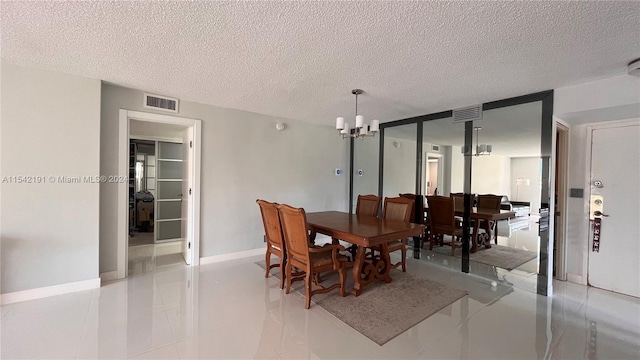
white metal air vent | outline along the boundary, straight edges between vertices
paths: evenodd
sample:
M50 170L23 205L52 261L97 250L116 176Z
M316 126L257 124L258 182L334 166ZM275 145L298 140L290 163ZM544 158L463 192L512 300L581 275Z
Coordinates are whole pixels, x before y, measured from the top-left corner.
M439 145L432 145L431 150L435 152L439 152L440 151L439 149Z
M454 122L462 122L478 120L482 120L482 105L474 105L476 106L467 107L453 110L453 116Z
M175 98L171 98L169 97L150 94L145 93L144 100L144 107L173 112L178 114L178 108L179 100Z

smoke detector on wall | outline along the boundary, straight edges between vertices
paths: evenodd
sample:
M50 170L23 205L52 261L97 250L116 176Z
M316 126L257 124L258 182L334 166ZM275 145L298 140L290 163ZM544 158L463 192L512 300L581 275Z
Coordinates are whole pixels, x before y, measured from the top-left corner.
M628 64L628 73L629 75L640 76L640 58L639 58L632 61Z

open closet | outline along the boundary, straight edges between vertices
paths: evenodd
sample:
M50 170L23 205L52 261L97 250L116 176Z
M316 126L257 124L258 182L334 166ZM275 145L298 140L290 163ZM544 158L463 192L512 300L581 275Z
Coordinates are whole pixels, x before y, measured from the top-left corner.
M182 175L183 171L182 144L175 142L137 139L131 138L129 148L129 246L148 245L181 240L182 206Z

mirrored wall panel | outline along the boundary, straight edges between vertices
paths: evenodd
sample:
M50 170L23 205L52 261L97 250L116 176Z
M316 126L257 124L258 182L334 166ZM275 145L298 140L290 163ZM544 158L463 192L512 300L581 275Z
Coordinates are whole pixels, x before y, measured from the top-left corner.
M470 257L471 271L485 276L490 275L501 281L535 292L539 260L540 240L539 231L544 229L544 221L540 221L547 211L541 208L541 194L542 178L541 155L542 102L538 101L484 111L482 120L473 121L472 164L471 191L474 197L474 204L478 212L486 212L485 219L473 219L479 223L474 227L476 244L475 252Z
M464 145L464 123L454 123L452 117L442 119L427 121L423 122L423 163L422 167L423 175L422 194L428 196L434 195L443 196L448 196L453 192L463 192L464 165L464 156L461 151Z
M416 193L416 187L417 124L408 124L404 125L391 127L384 130L384 150L383 183L383 197L397 197L401 193Z

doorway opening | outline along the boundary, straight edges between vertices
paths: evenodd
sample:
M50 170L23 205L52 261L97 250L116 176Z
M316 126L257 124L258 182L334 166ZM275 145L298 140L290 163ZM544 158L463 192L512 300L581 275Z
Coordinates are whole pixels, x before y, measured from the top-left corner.
M150 271L159 264L168 265L178 263L199 265L199 232L200 214L199 210L200 178L200 120L125 110L120 110L119 135L119 176L128 178L128 182L119 184L118 191L118 227L117 266L118 278L123 278L132 273Z
M441 195L445 192L443 190L444 184L444 180L443 159L442 154L430 153L426 153L425 157L427 162L425 168L425 183L423 188L426 189L426 195Z

